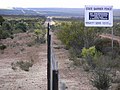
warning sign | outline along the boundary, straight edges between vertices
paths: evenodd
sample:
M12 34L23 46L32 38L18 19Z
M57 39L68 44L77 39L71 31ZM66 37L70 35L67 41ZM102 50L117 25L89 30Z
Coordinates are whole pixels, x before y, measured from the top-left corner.
M111 6L85 6L85 26L88 27L112 27L113 25L113 7Z

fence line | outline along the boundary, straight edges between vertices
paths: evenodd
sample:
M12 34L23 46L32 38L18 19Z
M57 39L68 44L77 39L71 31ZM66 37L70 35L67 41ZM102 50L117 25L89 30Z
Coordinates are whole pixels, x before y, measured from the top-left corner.
M50 27L48 22L48 26L47 39L47 60L48 58L47 63L47 85L48 83L47 87L48 85L47 90L59 90L61 87L61 90L65 90L65 83L62 83L60 80L58 68L58 63L55 58L55 55L53 49L53 43L52 38L50 32Z

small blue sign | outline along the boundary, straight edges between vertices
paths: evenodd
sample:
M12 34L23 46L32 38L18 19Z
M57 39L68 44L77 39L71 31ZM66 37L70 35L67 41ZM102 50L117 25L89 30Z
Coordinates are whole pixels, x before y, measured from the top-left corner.
M107 12L89 12L89 20L109 20L109 13Z

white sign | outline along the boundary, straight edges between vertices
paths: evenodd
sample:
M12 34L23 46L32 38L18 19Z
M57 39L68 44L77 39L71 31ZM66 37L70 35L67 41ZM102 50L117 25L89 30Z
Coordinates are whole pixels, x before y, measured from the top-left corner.
M85 8L85 26L88 27L112 27L113 25L113 6L98 6L86 5Z

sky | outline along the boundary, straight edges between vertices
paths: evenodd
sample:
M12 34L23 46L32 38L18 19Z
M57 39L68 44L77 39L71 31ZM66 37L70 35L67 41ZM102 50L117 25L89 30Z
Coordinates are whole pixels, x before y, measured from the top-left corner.
M54 7L57 8L55 7L62 8L84 8L85 5L112 5L114 9L115 8L120 9L120 0L0 0L0 8L6 8L19 7L28 8L32 7L32 8L34 7L39 8L43 7L42 8L48 7L46 8L51 8L49 7L54 8Z

